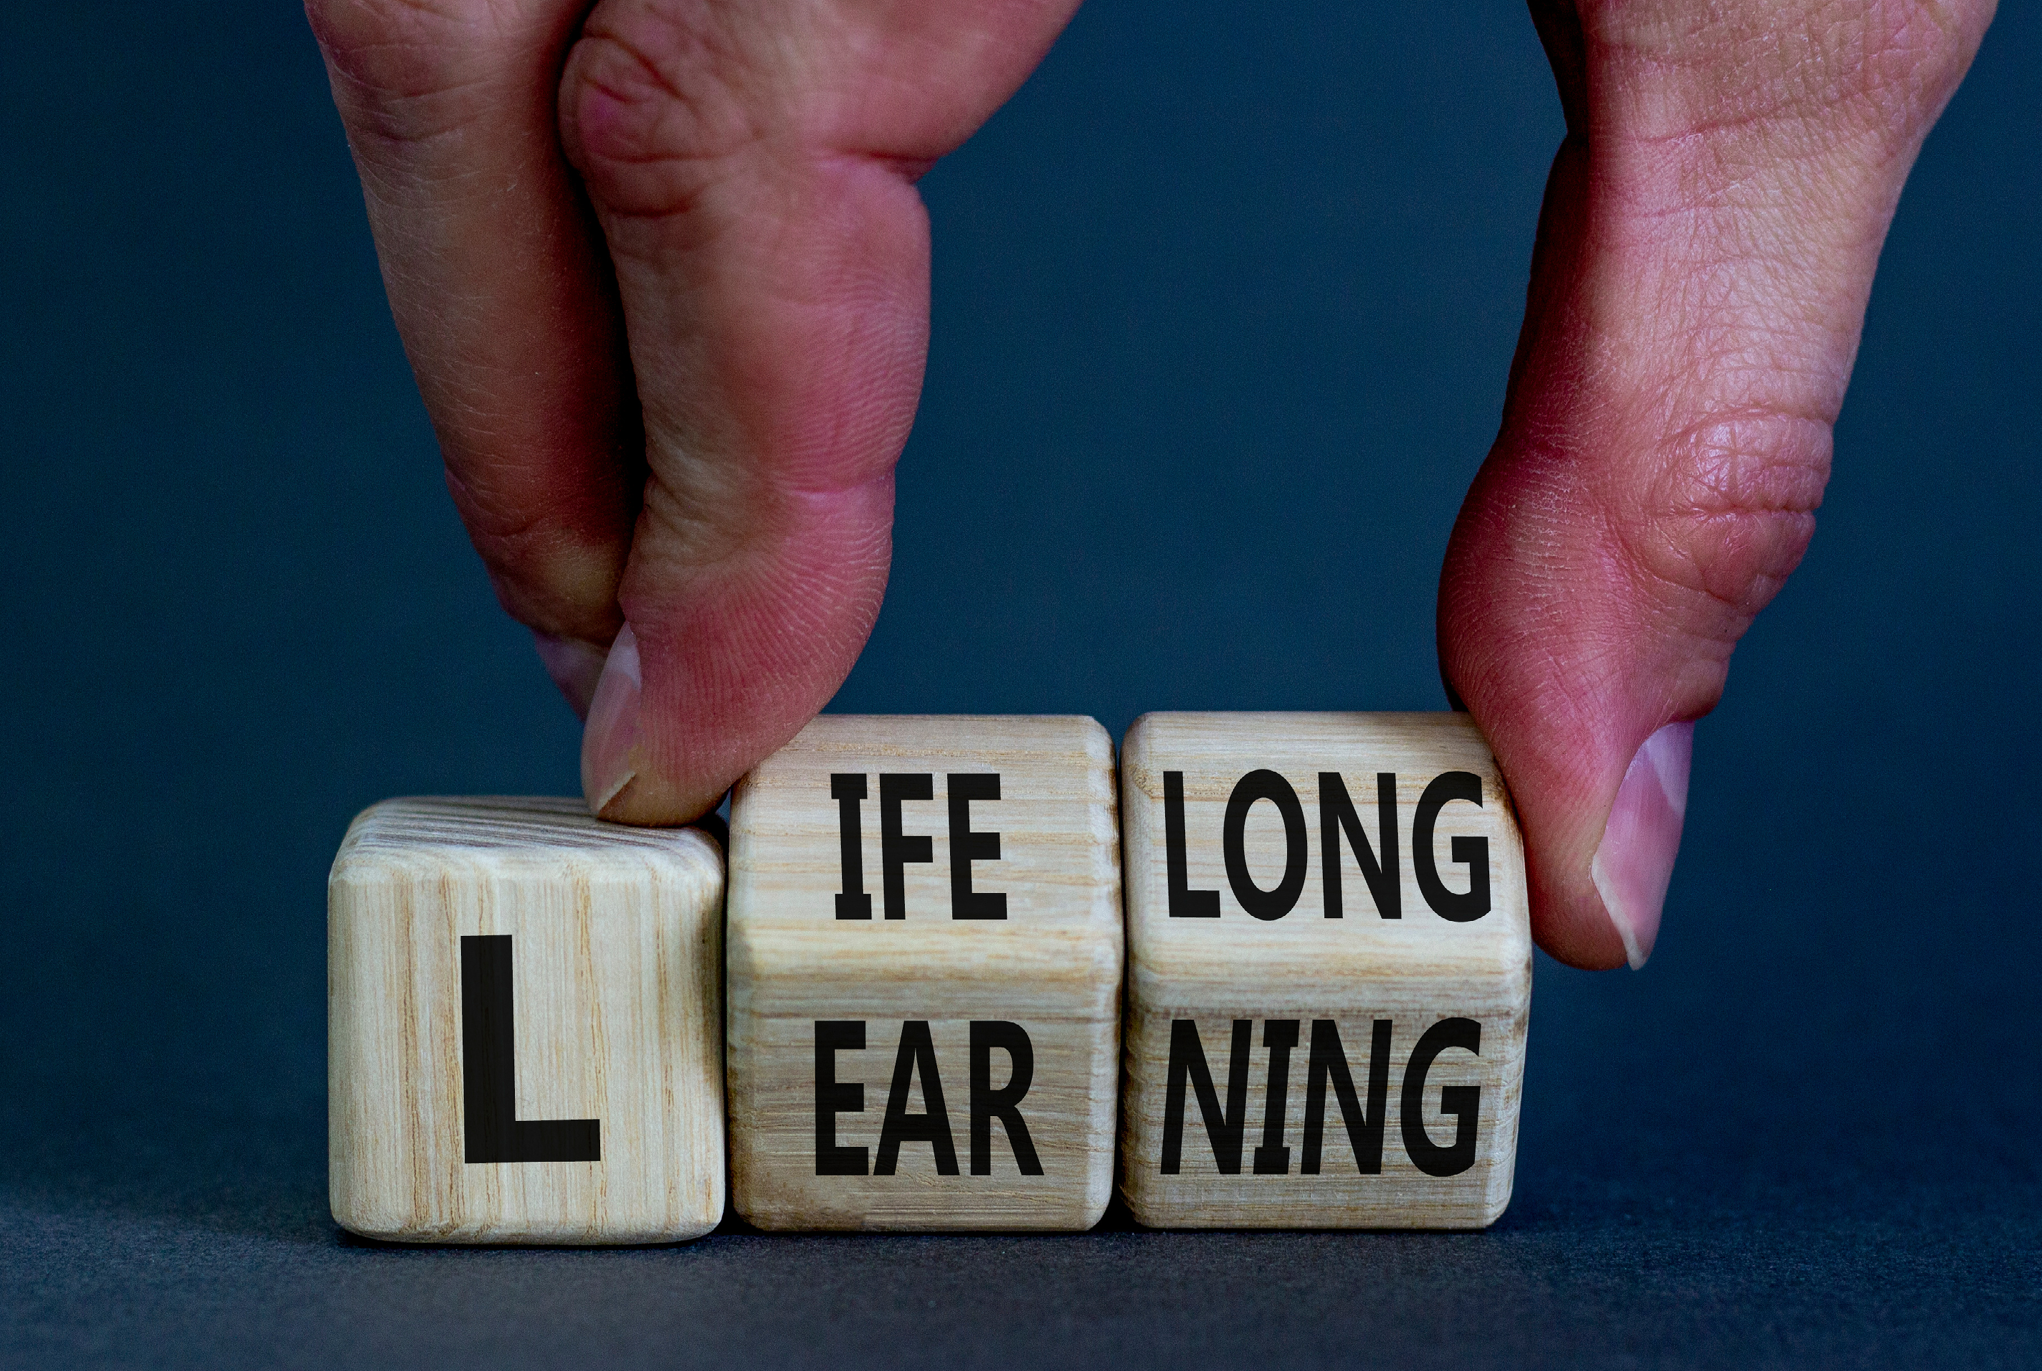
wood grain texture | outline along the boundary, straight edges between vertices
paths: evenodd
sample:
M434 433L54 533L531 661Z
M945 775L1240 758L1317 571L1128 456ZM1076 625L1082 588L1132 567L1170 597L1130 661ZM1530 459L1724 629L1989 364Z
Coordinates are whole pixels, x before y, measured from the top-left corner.
M1136 721L1124 744L1121 777L1128 899L1129 972L1121 1190L1138 1221L1157 1227L1485 1227L1503 1211L1511 1192L1531 978L1531 949L1520 837L1506 791L1487 745L1466 714L1153 714ZM1336 811L1341 916L1327 917L1321 773L1337 773L1381 872L1386 918ZM1310 1069L1316 1023L1325 1049L1337 1033L1361 1123L1381 1126L1380 1173L1365 1175L1358 1155L1372 1152L1366 1126L1358 1148L1345 1123L1334 1072ZM1455 773L1433 797L1477 784L1481 801L1438 802L1431 843L1413 842L1420 801L1436 778ZM1174 1175L1166 1169L1172 1046L1180 1053L1181 1131ZM1307 1111L1314 1073L1323 1108L1318 1173L1307 1175ZM1370 1119L1368 1089L1378 1032L1388 1032L1382 1103ZM1181 787L1183 869L1172 881L1169 791ZM1206 1119L1186 1027L1194 1023L1218 1117ZM1477 1088L1472 1157L1455 1152L1466 1094ZM1394 843L1382 843L1381 773L1394 774ZM1423 1073L1409 1073L1414 1046L1433 1029L1432 1046L1449 1042ZM1240 1080L1230 1092L1236 1024L1248 1024ZM1473 918L1475 866L1486 867L1489 909ZM1287 822L1277 783L1243 778L1275 771L1297 799ZM1230 799L1236 808L1237 870L1230 875L1226 853ZM1421 881L1424 849L1437 872L1430 899ZM1475 838L1487 842L1482 862L1460 861ZM1282 1081L1279 1114L1269 1110L1272 1073ZM1397 851L1396 879L1388 879L1385 846ZM1271 1073L1292 1033L1287 1069Z
M331 1210L342 1227L377 1239L420 1242L605 1244L671 1241L700 1236L722 1219L726 1170L721 1058L721 848L699 829L635 830L592 820L580 799L392 799L356 818L335 861L329 884L329 1054ZM595 1120L597 1160L472 1160L477 1078L491 1042L514 1042L514 1058L502 1056L518 1121ZM477 1037L489 1025L482 993L500 985L481 974L495 964L508 971L513 1012L501 1039Z
M765 1229L1085 1229L1097 1222L1110 1195L1115 1137L1123 937L1113 756L1109 735L1088 717L821 717L739 783L732 805L728 983L728 1061L735 1207ZM1027 1037L1033 1073L1017 1106L1042 1174L1023 1174L1020 1152L1002 1119L988 1116L987 1174L971 1174L972 1023L1018 1025ZM894 1175L879 1175L896 1067L913 1023L926 1025L958 1174L940 1174L936 1142L900 1142ZM828 1116L835 1147L865 1149L864 1174L820 1174L818 1023L863 1023L865 1047L828 1053L835 1080L862 1087L861 1107ZM888 919L881 775L929 776L929 800L898 800L902 839L928 838L928 860L899 862L899 917ZM842 801L832 796L832 775L864 777L857 842L870 918L838 918L837 896L846 890ZM998 856L971 859L972 895L1003 895L1005 918L959 918L952 880L953 833L998 833ZM999 776L999 799L972 799L958 829L949 799L959 775ZM904 1111L934 1113L918 1057L904 1084ZM988 1047L984 1085L995 1091L1011 1084L1012 1053Z

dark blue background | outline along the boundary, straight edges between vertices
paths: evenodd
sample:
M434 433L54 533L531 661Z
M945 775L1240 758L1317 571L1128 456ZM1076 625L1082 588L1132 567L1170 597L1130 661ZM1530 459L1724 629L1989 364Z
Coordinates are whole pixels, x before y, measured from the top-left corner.
M769 1239L737 1232L646 1253L386 1251L343 1243L324 1210L323 874L349 815L397 792L572 791L577 730L464 544L384 302L344 146L302 18L282 0L71 0L0 8L0 561L8 657L0 725L0 1356L17 1363L706 1363L1312 1362L1424 1365L2032 1365L2042 1358L2042 1071L2036 1067L2037 439L2042 13L2010 4L1917 170L1888 246L1814 550L1739 652L1725 705L1699 728L1688 833L1656 958L1642 974L1583 975L1539 961L1516 1202L1487 1235L1162 1235L1127 1230L1056 1239ZM936 227L934 339L924 406L901 469L897 555L887 609L836 709L1093 712L1117 732L1147 708L1435 708L1433 586L1451 516L1495 426L1557 109L1528 20L1515 4L1254 6L1096 0L1014 103L924 183Z

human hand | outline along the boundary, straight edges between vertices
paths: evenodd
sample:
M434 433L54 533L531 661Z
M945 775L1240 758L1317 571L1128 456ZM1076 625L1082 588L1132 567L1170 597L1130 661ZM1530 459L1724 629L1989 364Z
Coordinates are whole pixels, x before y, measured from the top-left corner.
M929 226L913 180L984 121L1037 64L1077 4L1074 0L455 0L307 0L362 179L392 306L445 455L449 486L506 610L533 629L553 678L586 718L582 779L593 810L635 824L685 821L713 807L735 779L805 725L846 677L877 615L889 564L894 469L919 397L928 329Z
M893 470L918 398L927 339L928 227L913 179L967 137L1027 77L1077 0L447 0L307 0L361 175L394 312L443 447L451 490L506 609L534 630L551 675L586 718L582 780L593 810L631 823L680 822L708 810L741 772L795 734L843 682L875 620L889 561ZM1548 192L1502 431L1457 523L1441 584L1439 634L1443 677L1495 746L1526 835L1534 933L1549 953L1580 966L1637 964L1651 948L1681 829L1692 722L1720 696L1731 648L1806 548L1880 244L1909 166L1991 20L1988 0L1533 0L1569 123Z
M1443 570L1438 619L1442 675L1488 736L1520 812L1537 941L1575 966L1641 965L1653 945L1682 827L1694 721L1718 702L1734 645L1802 558L1830 469L1831 435L1854 359L1878 255L1904 181L1925 136L1960 81L1995 10L1991 0L1533 0L1534 17L1558 81L1569 132L1550 175L1501 432L1460 513Z

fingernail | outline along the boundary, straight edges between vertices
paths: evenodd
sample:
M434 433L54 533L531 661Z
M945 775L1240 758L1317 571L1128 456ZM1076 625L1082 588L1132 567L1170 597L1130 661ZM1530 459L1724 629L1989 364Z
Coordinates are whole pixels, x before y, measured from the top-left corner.
M592 812L599 816L636 776L640 764L642 737L640 726L641 678L639 654L634 633L628 624L621 629L610 650L593 692L584 732L581 759L581 777L586 799Z
M551 679L573 708L578 718L586 721L605 663L604 651L585 641L535 631L533 635L537 651Z
M1591 864L1591 877L1625 946L1630 967L1641 968L1653 949L1682 831L1691 763L1693 722L1669 723L1650 736L1631 760Z

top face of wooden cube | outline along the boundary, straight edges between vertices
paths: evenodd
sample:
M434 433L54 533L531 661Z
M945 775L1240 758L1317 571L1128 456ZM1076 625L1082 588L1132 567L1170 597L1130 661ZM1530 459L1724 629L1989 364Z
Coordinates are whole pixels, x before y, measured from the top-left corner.
M1503 781L1483 737L1465 714L1180 714L1148 714L1129 731L1122 763L1123 822L1127 833L1128 923L1132 972L1156 995L1190 1004L1266 1009L1269 985L1302 1003L1336 1004L1365 984L1371 996L1398 985L1487 982L1499 1004L1518 1004L1529 989L1531 944L1521 842ZM1359 855L1355 837L1363 838L1373 874Z
M731 918L749 940L780 940L791 972L804 945L826 960L859 955L848 943L858 939L924 964L1029 956L1034 949L1053 960L1067 957L1072 942L1111 945L1116 976L1121 935L1118 832L1112 742L1097 721L1081 716L825 716L820 717L738 784L732 807ZM853 815L858 838L846 846L846 813Z
M699 885L705 897L714 899L723 882L723 861L713 839L699 829L643 829L608 823L592 818L582 801L563 797L480 797L408 797L385 801L361 813L351 824L332 867L331 882L372 880L381 875L412 877L424 872L496 873L521 877L653 874Z

